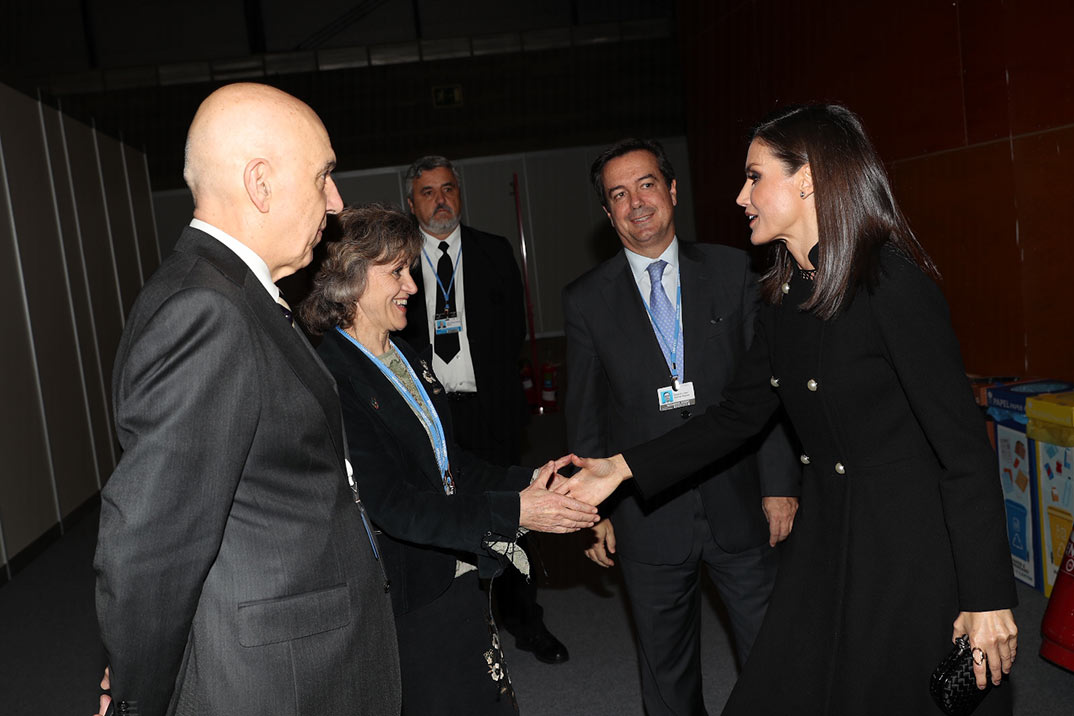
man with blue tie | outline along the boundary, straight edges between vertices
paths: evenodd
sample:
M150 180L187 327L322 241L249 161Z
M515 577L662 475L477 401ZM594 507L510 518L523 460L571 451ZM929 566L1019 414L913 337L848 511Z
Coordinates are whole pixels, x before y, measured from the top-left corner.
M657 437L718 400L750 345L759 294L746 253L726 247L683 242L676 235L674 220L677 191L674 170L660 143L651 140L626 139L603 152L592 165L591 180L624 250L566 286L563 297L568 346L566 408L569 450L580 456L604 456ZM606 518L593 528L593 543L585 553L600 566L611 567L613 553L621 566L636 626L644 705L649 716L704 714L700 662L700 577L706 567L729 613L739 662L744 662L761 623L776 571L774 545L791 533L801 473L782 426L776 425L747 449L707 467L681 487L647 502L635 491L621 491L601 512Z

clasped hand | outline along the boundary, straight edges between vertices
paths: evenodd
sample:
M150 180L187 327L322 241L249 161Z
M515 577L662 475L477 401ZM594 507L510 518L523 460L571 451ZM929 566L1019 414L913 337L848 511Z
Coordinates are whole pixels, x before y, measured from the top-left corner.
M570 463L571 456L566 456L554 461L550 461L539 469L536 477L527 488L520 492L520 526L535 531L555 533L566 533L593 526L599 519L596 507L560 491L561 486L570 481L558 473L559 469Z

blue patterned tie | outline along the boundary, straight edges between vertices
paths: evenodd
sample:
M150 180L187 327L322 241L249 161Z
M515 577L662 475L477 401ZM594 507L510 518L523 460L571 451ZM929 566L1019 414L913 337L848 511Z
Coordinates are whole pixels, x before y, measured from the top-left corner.
M672 364L670 350L672 341L676 342L676 364L675 371L681 381L683 375L683 339L681 330L676 341L676 331L677 318L675 308L671 303L662 283L662 275L668 262L661 260L657 260L650 264L647 269L651 285L649 301L649 307L657 330L657 338L670 371Z

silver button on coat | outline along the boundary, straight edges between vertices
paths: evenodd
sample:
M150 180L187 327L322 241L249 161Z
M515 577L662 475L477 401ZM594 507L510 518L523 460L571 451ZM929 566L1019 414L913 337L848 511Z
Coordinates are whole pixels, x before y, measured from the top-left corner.
M806 384L809 391L813 392L817 391L819 385L817 381L813 379L809 379Z
M837 462L835 465L835 472L841 475L845 474L845 468L841 462Z

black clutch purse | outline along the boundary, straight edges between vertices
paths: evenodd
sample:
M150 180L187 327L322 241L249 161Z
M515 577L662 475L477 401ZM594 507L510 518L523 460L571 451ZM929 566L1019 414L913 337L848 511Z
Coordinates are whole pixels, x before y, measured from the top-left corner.
M990 679L985 689L978 689L973 669L974 663L968 636L964 635L957 639L953 648L937 666L930 680L930 692L937 705L949 716L969 716L991 690L992 685Z

